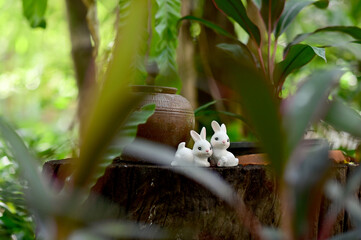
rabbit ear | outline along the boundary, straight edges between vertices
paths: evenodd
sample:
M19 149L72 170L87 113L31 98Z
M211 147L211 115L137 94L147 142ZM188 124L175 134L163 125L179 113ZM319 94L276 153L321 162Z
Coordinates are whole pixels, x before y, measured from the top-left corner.
M201 139L206 140L206 129L207 128L203 127L200 133L200 135Z
M195 142L201 140L201 136L196 132L193 130L192 131L191 129L190 134L192 138Z
M221 130L226 133L227 129L226 131L226 128L225 124L222 124L221 126Z
M221 128L219 124L217 123L219 122L213 121L212 121L211 125L213 130L215 131L213 132L217 132L221 130Z
M181 142L178 146L178 150L183 149L181 148L185 148L185 142Z

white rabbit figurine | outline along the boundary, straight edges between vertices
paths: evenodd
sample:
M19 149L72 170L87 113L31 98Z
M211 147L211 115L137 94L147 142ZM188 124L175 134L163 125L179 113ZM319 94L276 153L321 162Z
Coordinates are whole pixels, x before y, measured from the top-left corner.
M208 162L208 158L211 157L212 153L212 149L211 145L206 139L206 131L205 127L203 127L200 134L199 134L193 130L190 131L191 136L195 142L193 148L194 163L198 166L209 167L210 163Z
M226 150L230 145L230 141L226 131L226 127L225 124L219 125L216 121L212 121L211 125L213 130L214 130L214 133L211 139L211 143L213 148L213 154L211 158L211 162L219 167L233 166L237 166L239 162L239 160L230 152Z
M187 166L194 165L193 154L192 150L186 147L185 146L185 142L181 142L178 146L178 148L175 154L175 158L174 161L172 161L171 165L174 166Z

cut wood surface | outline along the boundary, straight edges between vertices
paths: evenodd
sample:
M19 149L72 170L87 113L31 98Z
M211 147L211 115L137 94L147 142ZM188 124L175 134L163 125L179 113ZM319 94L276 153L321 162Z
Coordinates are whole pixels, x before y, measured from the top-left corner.
M234 210L197 183L171 171L171 167L137 164L115 160L107 169L105 174L93 188L93 192L98 193L121 207L118 216L133 221L160 226L171 231L179 239L253 239L248 230L243 227L241 222L237 217ZM245 203L255 214L263 225L268 226L279 227L281 218L280 201L275 180L269 167L261 164L246 164L242 166L210 169L225 179L243 199ZM46 162L42 171L46 174L52 176L52 179L64 180L67 175L67 170L70 166L70 160L57 160ZM314 234L316 237L322 221L330 206L330 201L323 197L319 207L320 213L315 224ZM335 164L333 173L335 178L344 185L346 181L348 166L343 164ZM348 220L344 212L341 212L332 231L333 234L340 233L347 228ZM61 189L61 184L56 184L57 188ZM255 159L261 159L259 155Z

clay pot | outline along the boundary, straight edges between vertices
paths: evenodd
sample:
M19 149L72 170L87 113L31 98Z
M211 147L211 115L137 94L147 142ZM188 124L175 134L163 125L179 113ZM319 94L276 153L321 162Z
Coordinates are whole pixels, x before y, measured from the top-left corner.
M172 147L176 148L180 142L187 142L190 138L190 130L194 129L195 119L192 107L189 101L182 96L176 94L177 90L176 88L153 86L131 86L134 93L147 93L147 95L140 105L143 106L152 103L156 104L155 112L148 120L145 124L139 125L138 130L137 137L168 145Z

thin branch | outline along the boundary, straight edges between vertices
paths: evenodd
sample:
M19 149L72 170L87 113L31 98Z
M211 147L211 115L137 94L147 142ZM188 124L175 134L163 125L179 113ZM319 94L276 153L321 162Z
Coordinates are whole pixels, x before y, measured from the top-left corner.
M267 75L266 69L265 67L264 60L262 54L261 47L257 47L257 51L261 66L263 72L266 77Z

